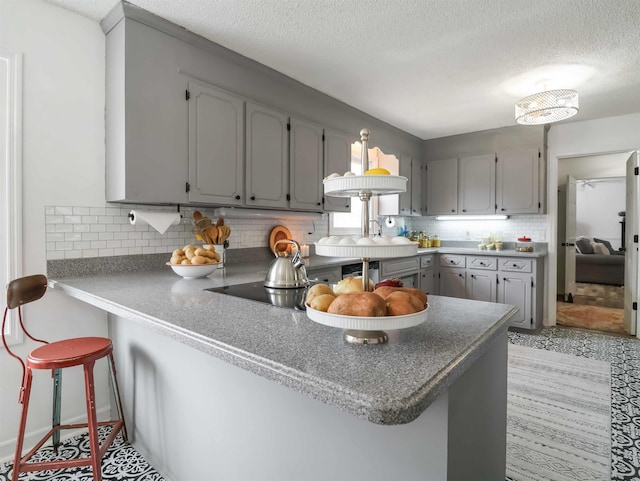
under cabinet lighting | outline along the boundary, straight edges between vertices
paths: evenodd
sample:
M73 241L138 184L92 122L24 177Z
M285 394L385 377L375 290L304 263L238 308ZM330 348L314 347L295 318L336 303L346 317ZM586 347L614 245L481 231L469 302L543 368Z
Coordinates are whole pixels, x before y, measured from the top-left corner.
M293 218L303 220L310 220L319 221L323 220L325 214L321 213L306 212L284 211L262 209L240 208L225 208L224 207L215 209L213 217L234 218L274 219L285 218Z
M507 215L442 215L440 216L436 216L436 220L446 220L461 221L484 220L505 220L510 217Z

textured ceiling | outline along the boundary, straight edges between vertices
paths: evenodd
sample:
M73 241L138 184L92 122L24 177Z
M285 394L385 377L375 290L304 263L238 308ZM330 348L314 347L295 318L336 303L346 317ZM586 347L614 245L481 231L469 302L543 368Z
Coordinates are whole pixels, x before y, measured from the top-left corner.
M521 97L550 88L574 88L580 92L580 113L569 122L640 112L640 0L131 0L132 3L298 80L303 83L424 139L514 125L514 102ZM115 4L117 0L46 0L96 20L101 20Z

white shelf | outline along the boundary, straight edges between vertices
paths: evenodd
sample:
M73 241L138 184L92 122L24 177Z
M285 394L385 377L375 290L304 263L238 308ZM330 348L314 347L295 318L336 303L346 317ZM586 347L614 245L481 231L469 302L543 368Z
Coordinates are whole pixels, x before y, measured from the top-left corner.
M368 317L344 316L315 310L306 305L306 312L308 317L315 322L331 327L339 328L349 330L374 331L382 331L408 328L416 326L426 321L428 317L428 304L425 309L417 313L400 316Z
M401 257L407 257L417 255L418 245L417 241L409 244L387 245L337 245L315 244L315 253L320 256L337 257L346 257L375 259Z
M402 176L380 175L362 175L358 176L350 176L327 179L323 181L325 194L335 197L358 197L360 191L367 191L374 195L384 195L401 193L406 191L407 178Z

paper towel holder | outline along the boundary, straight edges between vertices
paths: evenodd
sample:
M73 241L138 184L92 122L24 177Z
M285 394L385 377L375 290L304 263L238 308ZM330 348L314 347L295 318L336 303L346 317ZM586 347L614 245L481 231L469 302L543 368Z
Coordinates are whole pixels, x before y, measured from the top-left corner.
M131 220L135 219L134 218L134 216L132 212L129 212L129 214L127 214L127 217ZM180 208L178 204L177 208L177 212L180 213L180 217L182 220L183 216L180 212Z

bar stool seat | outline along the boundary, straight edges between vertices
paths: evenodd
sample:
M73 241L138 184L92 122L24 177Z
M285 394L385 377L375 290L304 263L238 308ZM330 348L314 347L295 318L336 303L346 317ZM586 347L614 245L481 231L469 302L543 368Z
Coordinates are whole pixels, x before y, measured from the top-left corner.
M67 339L49 343L35 338L26 330L22 319L21 306L41 298L47 290L47 279L42 274L20 278L10 282L7 287L7 304L2 323L2 341L9 355L17 359L22 367L22 382L19 398L22 409L13 467L12 481L17 481L21 472L43 471L84 466L91 466L94 481L102 481L101 466L102 457L120 432L127 442L127 434L117 380L112 342L109 338L95 337L87 337ZM51 370L53 379L53 406L52 427L38 443L23 457L22 453L33 374L33 370ZM61 398L61 375L63 368L82 366L84 371L87 423L60 425ZM64 429L78 429L87 428L89 437L90 456L70 459L56 459L38 462L28 462L50 437L53 442L53 446L56 453L60 442L60 431ZM107 358L118 419L97 422L94 379L94 367L96 360ZM10 350L5 339L5 323L9 309L17 309L21 329L31 340L45 344L33 350L26 358L26 362ZM102 443L99 442L98 426L111 426L111 430Z
M112 344L110 339L98 337L83 337L53 342L33 350L27 357L27 365L34 369L55 369L76 366L95 361L109 355L112 351Z

